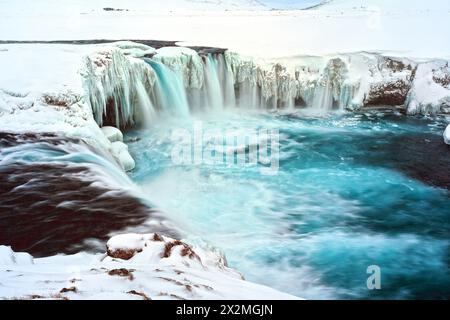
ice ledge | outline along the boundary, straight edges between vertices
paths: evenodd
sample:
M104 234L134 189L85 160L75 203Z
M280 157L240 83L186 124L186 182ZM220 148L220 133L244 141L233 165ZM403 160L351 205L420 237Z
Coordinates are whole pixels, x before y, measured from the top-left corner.
M446 128L446 129L443 135L444 138L444 142L449 145L450 145L450 126L449 124Z
M175 299L298 299L298 298L264 286L245 281L238 272L228 267L224 258L219 252L190 246L184 242L157 234L123 234L111 238L107 244L107 254L95 254L81 253L73 255L62 255L34 259L26 253L15 253L8 247L0 246L0 260L8 263L0 263L0 299ZM14 269L9 265L14 261Z

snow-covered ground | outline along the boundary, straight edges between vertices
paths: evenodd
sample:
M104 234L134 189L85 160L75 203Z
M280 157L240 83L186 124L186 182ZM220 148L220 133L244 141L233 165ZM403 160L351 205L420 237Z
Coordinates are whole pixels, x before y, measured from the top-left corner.
M71 1L63 6L54 0L28 1L2 0L0 4L0 39L7 40L104 39L144 39L175 40L191 44L224 47L240 53L254 56L273 57L299 55L315 55L341 52L370 51L387 52L401 56L436 58L441 58L450 56L450 44L447 40L450 28L450 2L443 0L415 1L403 0L390 1L384 0L335 0L311 10L268 10L257 1L219 1L215 2L162 1ZM131 11L104 11L103 7L127 8ZM272 7L283 2L270 0ZM224 8L229 11L211 10ZM176 5L181 2L186 5Z
M179 300L184 299L264 299L289 300L298 298L266 287L245 281L239 273L227 267L225 258L217 251L191 247L179 241L156 234L141 235L137 234L123 234L110 239L107 244L108 254L95 254L81 253L73 255L64 255L35 259L27 253L14 253L10 247L0 246L0 299L150 299L154 300L163 299Z

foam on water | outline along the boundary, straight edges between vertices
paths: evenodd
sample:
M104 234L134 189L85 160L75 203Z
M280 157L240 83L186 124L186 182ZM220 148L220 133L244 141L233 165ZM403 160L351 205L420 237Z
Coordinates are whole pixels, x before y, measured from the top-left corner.
M204 241L223 250L232 266L243 272L246 278L306 298L444 298L449 295L450 277L448 273L449 227L448 211L449 195L447 190L430 186L413 178L408 171L402 171L401 143L403 137L417 136L419 140L439 138L443 122L422 119L410 119L379 111L350 115L332 115L322 118L288 115L265 115L254 113L221 113L194 119L202 122L203 128L241 135L259 128L276 128L280 130L280 169L277 175L262 175L258 167L217 164L174 165L171 161L171 131L181 125L175 122L160 124L147 131L136 131L129 133L129 137L139 136L141 140L130 144L130 150L136 160L137 166L132 178L144 187L150 199L169 214L190 235L188 241L195 242ZM366 288L367 268L371 265L380 265L382 272L382 290L371 291ZM417 157L424 151L417 149L410 157Z

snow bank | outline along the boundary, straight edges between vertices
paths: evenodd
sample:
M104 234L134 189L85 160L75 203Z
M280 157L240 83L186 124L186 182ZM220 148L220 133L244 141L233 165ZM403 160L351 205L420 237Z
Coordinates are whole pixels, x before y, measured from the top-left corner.
M13 44L0 46L0 68L8 71L1 74L0 81L0 125L2 131L17 132L49 132L62 133L69 137L80 138L99 148L108 149L110 145L108 141L101 132L93 118L91 109L83 100L84 94L79 72L81 65L82 57L98 49L94 46L50 45L35 44L31 47L28 45Z
M3 267L14 265L28 265L33 264L33 257L27 253L17 253L12 250L11 247L5 246L0 246L0 268Z
M105 126L101 128L101 129L103 133L107 138L110 142L115 142L119 141L123 142L123 136L122 132L118 129L114 127L109 126Z
M111 143L111 152L113 156L117 159L119 163L125 171L129 171L135 168L135 162L128 151L128 146L124 143L121 141L116 141Z
M443 135L444 137L444 141L445 143L450 145L450 126L449 124L446 128L446 130L445 130Z
M245 281L239 273L227 267L224 257L218 252L190 246L180 241L157 234L130 234L113 237L107 243L108 255L81 253L67 256L63 255L34 259L34 264L18 261L12 270L4 272L12 268L0 263L0 298L5 299L17 298L22 299L179 299L299 299L270 288ZM14 254L8 247L0 246L0 261ZM134 254L126 260L116 256L118 251L135 250Z
M407 103L409 114L421 114L443 112L449 113L450 109L450 72L449 61L441 60L437 60L419 64L417 69L415 75L411 91L410 91Z
M310 10L269 10L273 7L282 9L287 6L285 1L270 1L269 6L261 6L259 1L147 1L143 0L125 1L83 1L69 0L63 4L53 0L41 0L38 4L31 0L5 0L0 2L0 39L28 40L81 39L154 39L177 40L189 45L223 47L247 55L270 58L300 55L325 55L347 52L365 51L370 52L386 52L392 55L426 58L439 57L448 57L450 50L450 42L446 41L450 27L450 2L445 0L414 1L406 0L334 0L329 5ZM126 9L130 11L103 11L104 7ZM297 6L299 2L289 1Z

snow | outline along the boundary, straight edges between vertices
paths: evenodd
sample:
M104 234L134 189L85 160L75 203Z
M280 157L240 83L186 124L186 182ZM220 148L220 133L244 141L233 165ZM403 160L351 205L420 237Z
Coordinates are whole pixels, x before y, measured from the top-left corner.
M446 86L435 81L435 77L440 70L444 76L450 77L450 69L448 66L448 61L444 61L433 61L420 64L417 69L415 79L408 100L408 112L411 114L434 112L440 109L440 106L450 107L450 84Z
M33 264L18 258L14 268L0 263L0 298L5 299L19 298L26 299L177 299L299 299L270 288L245 281L239 273L227 267L223 256L217 252L207 252L200 248L192 247L164 236L152 234L126 234L111 238L108 242L108 248L123 249L133 248L142 250L128 260L119 259L103 254L80 253L73 255L61 255L43 258L35 258ZM12 252L9 247L0 246L0 261L9 261L12 255L18 257L26 254ZM172 248L168 254L167 248L168 244Z
M123 142L123 136L122 132L118 129L114 127L109 126L105 126L101 128L101 129L103 133L107 138L110 142L116 142L118 141Z
M50 45L33 45L31 50L29 45L1 45L0 56L0 68L9 72L3 72L0 78L0 124L3 131L18 132L50 132L63 133L69 137L82 138L96 146L108 148L109 143L103 135L92 117L92 112L88 106L81 101L84 93L79 72L83 56L96 49L90 46ZM68 105L57 105L63 103Z
M120 141L116 141L111 143L111 151L112 155L116 158L122 167L125 171L129 171L133 169L135 166L135 162L128 151L128 146L124 143Z
M450 145L450 125L448 125L445 130L443 135L444 137L444 142L449 145Z
M118 235L113 237L109 239L106 245L108 249L113 251L118 249L133 250L142 250L146 244L153 236L148 234L124 234Z
M186 2L186 6L179 6L173 1L117 1L109 2L71 1L62 5L54 0L44 0L40 2L5 0L0 3L0 39L24 40L87 39L155 39L180 41L184 43L205 46L225 47L242 54L264 57L281 57L299 55L319 55L343 52L368 51L384 52L401 56L429 58L449 56L450 43L446 40L450 26L450 2L443 0L418 1L400 0L393 1L383 0L336 0L312 10L268 10L253 4L247 5L242 1L235 1L237 5L222 1L220 5L207 2ZM103 7L127 8L131 11L103 11ZM211 11L207 7L219 9ZM225 7L229 11L218 10Z

